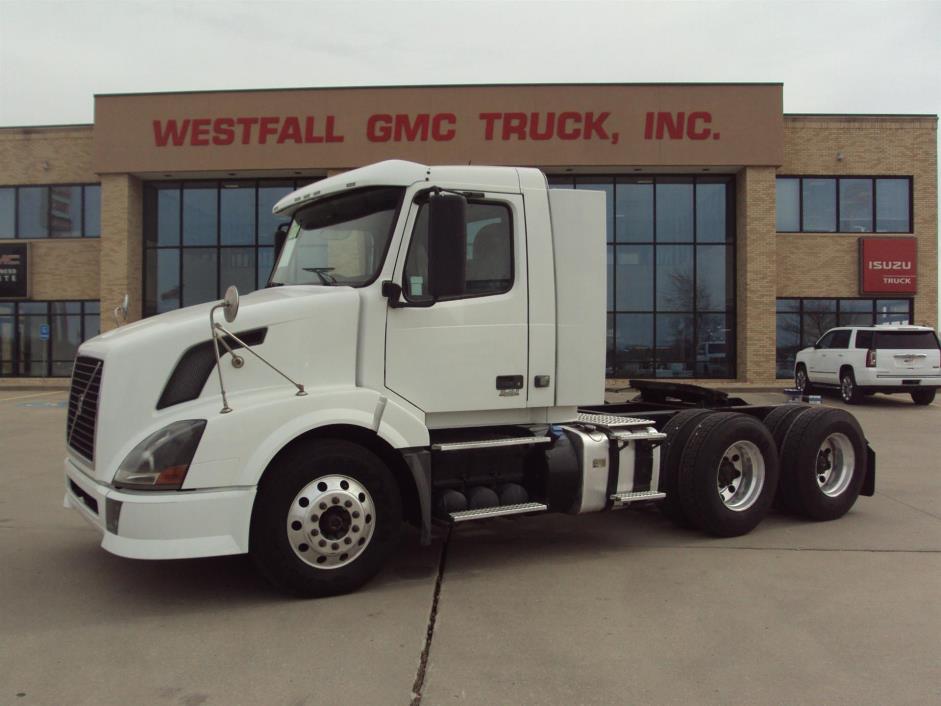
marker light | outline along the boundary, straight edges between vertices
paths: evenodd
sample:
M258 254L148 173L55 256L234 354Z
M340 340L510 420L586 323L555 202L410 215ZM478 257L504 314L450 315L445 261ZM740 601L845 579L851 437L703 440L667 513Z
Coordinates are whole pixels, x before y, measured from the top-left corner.
M121 464L114 478L114 486L121 488L148 490L177 490L181 487L206 425L206 420L185 420L172 423L147 437L131 451Z

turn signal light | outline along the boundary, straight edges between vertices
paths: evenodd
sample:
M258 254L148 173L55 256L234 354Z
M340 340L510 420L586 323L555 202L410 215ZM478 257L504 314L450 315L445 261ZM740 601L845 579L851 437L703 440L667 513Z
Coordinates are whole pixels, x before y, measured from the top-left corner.
M872 368L876 367L876 349L869 349L867 353L866 360L866 367Z

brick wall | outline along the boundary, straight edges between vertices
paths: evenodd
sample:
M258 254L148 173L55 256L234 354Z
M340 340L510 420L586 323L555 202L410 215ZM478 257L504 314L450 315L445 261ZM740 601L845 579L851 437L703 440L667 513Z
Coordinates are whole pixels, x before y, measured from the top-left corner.
M935 117L861 116L785 116L785 161L777 173L790 175L889 176L912 176L913 180L914 235L918 241L918 292L915 298L915 320L937 327L938 316L937 264L938 260L937 121ZM778 297L858 297L858 233L812 234L781 233L776 236L777 292Z

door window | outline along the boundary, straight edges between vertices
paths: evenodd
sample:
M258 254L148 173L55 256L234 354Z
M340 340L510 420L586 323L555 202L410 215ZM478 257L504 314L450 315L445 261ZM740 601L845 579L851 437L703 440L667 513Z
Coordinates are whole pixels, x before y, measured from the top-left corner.
M510 291L514 280L513 261L512 219L509 207L501 202L468 202L466 212L466 231L467 241L465 267L464 297L474 297L498 294ZM428 300L428 218L429 210L427 204L422 204L417 215L405 265L403 289L409 301Z
M830 344L830 348L839 349L845 349L849 347L850 333L851 333L849 329L844 329L833 332L833 337Z
M816 347L820 349L826 349L830 348L834 337L835 331L830 331L818 340Z

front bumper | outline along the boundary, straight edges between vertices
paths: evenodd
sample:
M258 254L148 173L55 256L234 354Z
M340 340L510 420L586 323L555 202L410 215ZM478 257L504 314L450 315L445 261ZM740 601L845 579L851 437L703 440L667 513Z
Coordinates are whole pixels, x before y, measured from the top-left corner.
M113 554L134 559L179 559L247 553L251 513L255 494L255 488L238 488L217 490L167 491L122 491L97 482L83 473L68 457L64 462L65 478L65 504L72 507L103 534L102 547Z

